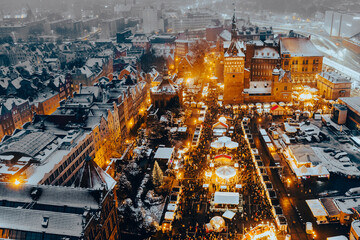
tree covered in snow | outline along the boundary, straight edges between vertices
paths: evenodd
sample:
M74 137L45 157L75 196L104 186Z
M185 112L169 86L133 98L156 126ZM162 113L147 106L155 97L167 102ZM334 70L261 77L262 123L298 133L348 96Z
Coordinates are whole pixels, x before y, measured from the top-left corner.
M135 180L135 183L137 179L141 174L141 169L136 162L131 162L126 166L124 170L129 180L133 183Z
M152 216L146 215L144 219L141 230L142 235L149 236L155 233L156 233L157 229L159 225L157 221L154 220Z
M155 187L160 187L163 183L163 173L157 161L155 161L154 167L152 172L152 176L153 184Z
M132 185L130 181L127 178L125 174L122 174L119 179L118 183L117 196L123 198L128 196L128 195L132 190Z

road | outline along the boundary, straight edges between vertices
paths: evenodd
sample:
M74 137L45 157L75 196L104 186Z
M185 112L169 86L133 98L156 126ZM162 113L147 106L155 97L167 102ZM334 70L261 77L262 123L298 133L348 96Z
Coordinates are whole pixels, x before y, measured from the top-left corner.
M317 199L319 191L314 187L320 184L324 185L328 185L335 180L335 178L328 182L321 182L317 181L313 182L305 182L304 186L297 183L285 159L281 159L281 164L284 168L282 174L284 182L291 178L291 183L283 183L280 178L277 169L271 169L268 174L274 186L277 191L277 195L280 201L284 214L287 219L292 239L298 240L313 239L311 235L306 234L305 229L305 222L313 222L314 231L317 235L315 239L325 239L329 237L341 235L348 235L350 228L349 226L342 226L339 224L334 225L330 224L317 225L313 216L305 201L308 199ZM255 144L266 167L274 165L268 152L259 137L260 137L258 131L253 127L252 132ZM339 181L345 181L341 179L336 178ZM266 128L266 126L262 126L262 128Z

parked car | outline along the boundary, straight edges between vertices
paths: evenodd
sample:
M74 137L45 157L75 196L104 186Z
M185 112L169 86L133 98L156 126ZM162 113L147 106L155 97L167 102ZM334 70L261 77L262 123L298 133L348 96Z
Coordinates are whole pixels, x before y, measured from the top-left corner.
M334 149L330 148L326 148L323 150L325 153L329 153L334 151Z

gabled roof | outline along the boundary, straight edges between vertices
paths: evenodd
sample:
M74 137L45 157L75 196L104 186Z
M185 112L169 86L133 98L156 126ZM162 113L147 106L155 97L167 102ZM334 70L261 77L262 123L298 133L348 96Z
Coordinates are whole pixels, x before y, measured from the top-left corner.
M29 232L43 233L78 237L82 237L83 228L82 224L83 218L81 214L75 214L54 212L28 209L7 207L0 207L0 228L6 229L10 229ZM48 219L48 224L46 228L42 226L45 215Z
M245 57L245 55L242 51L245 47L243 42L236 40L232 40L229 46L224 55L226 57Z
M108 189L113 189L116 183L114 179L98 166L93 160L89 158L88 160L87 158L84 164L79 171L75 180L72 184L73 187L88 188L95 189L99 189L103 186L105 186L107 190Z

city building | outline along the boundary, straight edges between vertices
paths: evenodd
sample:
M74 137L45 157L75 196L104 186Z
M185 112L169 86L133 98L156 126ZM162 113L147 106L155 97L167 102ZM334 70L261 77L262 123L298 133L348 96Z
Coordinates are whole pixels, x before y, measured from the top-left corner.
M224 42L224 104L238 103L243 102L243 89L249 87L249 83L248 79L245 79L245 71L249 76L249 71L245 67L245 55L243 52L245 47L243 42L238 40L237 35L236 25L235 18L235 13L233 19L231 35L231 42Z
M350 38L359 33L360 31L360 14L358 13L350 13L331 11L326 11L325 14L324 28L327 33L332 37Z
M360 127L360 97L341 97L343 98L339 98L339 103L345 105L347 108L347 116L346 125L351 129L359 129Z
M317 75L317 88L319 91L320 95L324 98L328 100L336 100L341 97L350 97L351 87L351 80L348 79L335 72L323 72Z
M21 129L23 125L27 122L31 121L32 115L31 107L28 101L18 98L11 97L9 98L0 98L0 140L6 135L11 135L15 129Z
M224 69L223 75L224 77L224 104L235 104L247 102L265 102L282 101L286 102L291 101L292 85L292 76L289 70L280 69L280 57L276 47L260 46L256 46L252 44L246 45L243 41L238 40L235 19L235 15L233 18L233 25L231 35L231 42L224 41Z
M251 81L258 81L270 79L268 78L272 76L272 73L275 68L279 68L280 64L281 64L281 60L278 47L258 46L254 43L246 43L246 52L245 67L249 68L251 69L251 73L250 77Z
M337 104L333 104L332 115L332 120L337 124L342 125L346 123L347 118L347 114L348 110L346 106L345 105Z
M92 161L84 163L83 169L78 175L71 187L65 187L46 185L38 185L24 184L14 185L14 183L0 183L0 209L1 213L0 220L0 238L11 239L104 239L114 240L118 239L119 233L119 226L115 201L115 181Z
M159 31L160 27L159 28L159 23L160 19L159 18L157 9L152 8L150 7L146 7L146 8L142 10L143 31L146 34L148 34Z
M298 38L280 38L280 51L282 62L282 69L291 72L292 82L296 85L308 85L312 87L316 87L317 82L315 77L322 72L323 55L318 51L309 38Z
M159 108L164 109L179 106L182 104L182 87L178 86L171 80L169 75L168 74L168 70L165 66L162 80L160 84L150 89L150 93L151 101L155 108Z
M359 240L360 238L360 220L355 220L351 223L350 236L350 240Z

